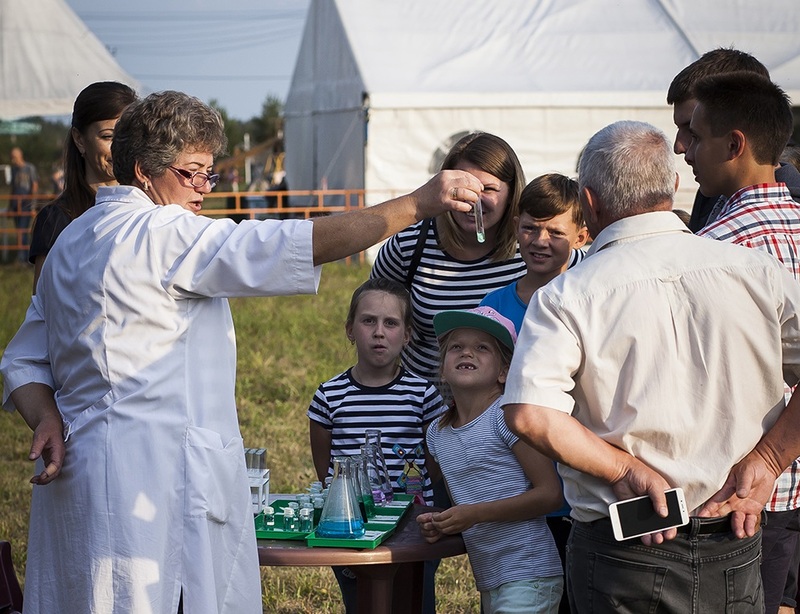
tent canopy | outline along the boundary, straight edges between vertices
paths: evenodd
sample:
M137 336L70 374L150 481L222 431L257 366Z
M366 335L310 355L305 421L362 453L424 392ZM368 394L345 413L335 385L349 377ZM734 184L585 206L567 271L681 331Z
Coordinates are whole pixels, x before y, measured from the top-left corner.
M23 117L71 114L75 98L81 90L92 82L110 80L123 82L136 89L139 85L117 63L101 42L92 33L63 0L1 0L0 5L0 119L9 120Z
M456 136L470 130L488 130L506 139L518 154L529 179L546 171L574 174L577 155L591 134L609 123L625 118L650 121L671 136L675 133L665 93L674 75L705 52L718 47L734 47L754 55L768 67L773 79L795 100L800 101L800 1L775 0L767 6L758 0L501 0L492 3L469 0L312 0L285 110L287 177L290 188L366 188L371 203L424 182ZM689 203L696 187L688 167L681 161L682 184Z

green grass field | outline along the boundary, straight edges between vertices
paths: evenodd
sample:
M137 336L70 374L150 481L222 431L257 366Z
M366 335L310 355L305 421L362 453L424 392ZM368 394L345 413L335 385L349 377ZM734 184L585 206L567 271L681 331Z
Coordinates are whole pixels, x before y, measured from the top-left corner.
M313 479L313 467L308 442L308 426L305 412L318 384L350 366L355 360L354 351L344 336L344 320L352 291L368 277L369 269L363 265L330 264L324 268L319 295L313 296L231 300L231 305L236 326L238 349L237 398L241 428L246 447L267 447L272 492L295 492ZM12 541L16 571L22 580L25 566L32 465L26 460L30 444L30 431L18 415L0 412L0 539ZM338 587L329 568L262 568L264 613L343 613ZM478 597L466 556L443 560L437 575L437 610L449 614L479 612ZM30 299L32 271L4 265L0 271L0 350L4 349L21 322Z

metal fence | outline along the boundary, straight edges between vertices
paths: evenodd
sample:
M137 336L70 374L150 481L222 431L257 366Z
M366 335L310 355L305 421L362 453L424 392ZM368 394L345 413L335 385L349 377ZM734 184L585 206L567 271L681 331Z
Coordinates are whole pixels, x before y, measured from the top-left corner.
M230 192L211 193L204 198L201 214L210 217L228 217L238 222L247 219L309 219L313 217L338 213L365 208L365 190L315 190L309 191L288 191ZM32 211L19 211L18 201L31 201L30 196L14 196L0 193L0 263L12 262L20 250L27 250L32 224L38 210L56 196L42 193L37 195ZM349 260L362 263L366 260L363 252Z

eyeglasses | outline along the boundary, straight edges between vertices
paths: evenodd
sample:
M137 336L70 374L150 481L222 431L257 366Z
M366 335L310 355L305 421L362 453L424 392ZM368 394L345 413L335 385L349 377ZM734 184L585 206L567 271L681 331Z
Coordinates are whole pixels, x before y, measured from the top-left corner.
M219 181L219 174L213 174L209 175L198 171L192 172L185 169L178 168L170 165L169 168L188 180L194 188L203 188L208 181L211 189L215 187Z

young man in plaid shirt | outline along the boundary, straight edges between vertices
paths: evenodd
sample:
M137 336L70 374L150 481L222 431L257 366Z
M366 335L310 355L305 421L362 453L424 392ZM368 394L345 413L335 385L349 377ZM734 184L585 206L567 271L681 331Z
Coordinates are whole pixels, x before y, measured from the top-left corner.
M696 84L694 92L697 103L690 124L692 141L685 155L686 162L692 167L701 192L706 195L723 194L698 235L766 251L774 255L800 282L800 204L794 201L786 185L775 181L775 169L794 128L791 105L785 93L768 79L752 73L739 72L707 77ZM797 460L779 477L771 500L767 506L767 520L762 543L762 580L764 584L766 614L776 614L781 604L787 576L793 564L795 551L800 545L800 508L800 467Z

